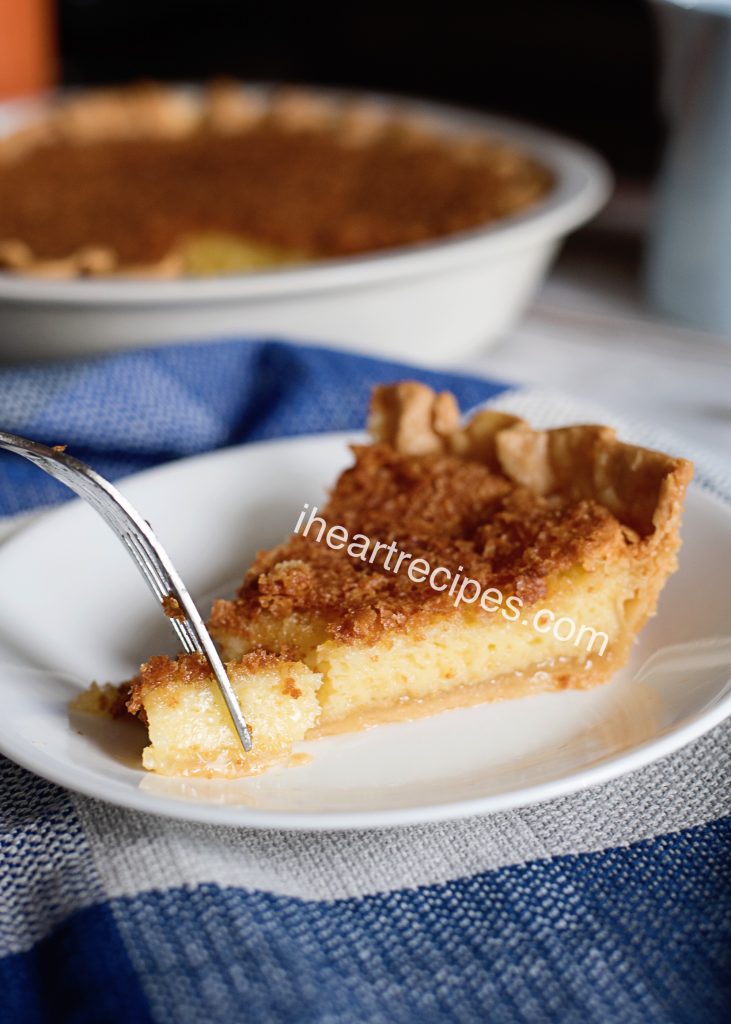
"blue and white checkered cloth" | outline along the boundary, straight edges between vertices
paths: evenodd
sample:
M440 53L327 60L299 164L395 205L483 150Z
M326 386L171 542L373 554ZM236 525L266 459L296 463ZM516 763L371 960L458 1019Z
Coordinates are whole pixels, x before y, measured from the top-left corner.
M146 1022L382 1024L449 1022L596 1024L709 1024L731 1020L731 730L726 724L674 756L613 783L543 805L460 822L358 833L281 833L193 825L128 811L67 792L0 760L0 1022ZM242 341L140 351L85 361L0 370L0 417L4 428L51 443L68 443L74 453L113 478L172 459L247 440L361 426L372 384L409 375L454 391L464 407L498 394L502 385L443 373L426 373L350 355L280 343ZM22 460L0 456L0 516L63 500L69 494Z

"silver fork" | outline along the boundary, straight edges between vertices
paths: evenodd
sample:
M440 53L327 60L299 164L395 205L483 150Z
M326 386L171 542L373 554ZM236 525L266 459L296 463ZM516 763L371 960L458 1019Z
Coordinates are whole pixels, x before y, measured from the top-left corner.
M52 448L16 435L0 431L0 447L22 456L71 489L96 510L123 543L166 615L186 651L202 653L207 659L232 719L236 731L245 751L250 751L252 744L250 732L219 655L198 611L179 575L148 523L113 485L87 465L66 453L63 446ZM164 606L173 599L182 613L182 618L171 617Z

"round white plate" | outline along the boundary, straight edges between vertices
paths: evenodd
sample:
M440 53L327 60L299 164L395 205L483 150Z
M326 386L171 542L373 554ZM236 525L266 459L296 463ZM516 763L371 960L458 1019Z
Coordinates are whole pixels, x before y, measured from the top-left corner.
M303 744L312 762L295 768L277 768L251 780L219 781L162 778L141 771L139 756L145 732L134 724L69 715L67 701L90 682L128 678L149 654L175 650L174 636L121 545L90 509L76 501L34 522L0 550L0 751L34 772L77 791L143 811L221 824L312 829L397 825L488 812L552 798L625 773L666 754L711 728L731 711L731 611L727 592L731 571L731 509L696 486L689 493L679 571L665 588L658 615L642 633L630 666L607 685L588 692L565 692L453 711L434 718ZM230 593L256 550L279 540L292 529L304 502L320 503L326 487L349 461L345 435L325 435L250 445L186 460L128 478L121 488L150 521L201 606L215 594Z

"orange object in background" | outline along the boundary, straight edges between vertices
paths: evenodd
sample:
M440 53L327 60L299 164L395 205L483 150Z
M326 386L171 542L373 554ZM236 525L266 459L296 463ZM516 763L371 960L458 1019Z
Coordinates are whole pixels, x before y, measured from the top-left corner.
M49 87L55 82L57 59L55 3L51 0L0 0L0 99L29 94Z

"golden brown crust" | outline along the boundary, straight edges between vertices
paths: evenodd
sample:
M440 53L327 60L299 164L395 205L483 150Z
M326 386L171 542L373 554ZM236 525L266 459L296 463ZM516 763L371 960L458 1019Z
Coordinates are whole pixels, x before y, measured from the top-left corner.
M609 510L618 520L644 537L663 530L667 520L675 516L694 469L689 461L619 441L614 430L607 426L577 425L549 430L535 430L519 418L493 410L479 410L467 424L461 426L453 395L434 393L428 386L414 382L403 382L374 389L369 427L375 439L387 443L402 455L431 451L449 452L490 465L510 480L541 496L556 496L573 501L592 500ZM449 407L449 417L440 416L440 410Z
M221 81L198 95L154 84L88 93L63 104L43 120L0 141L0 270L49 277L143 273L172 277L186 271L181 253L187 239L203 232L222 232L313 258L372 251L448 235L508 215L539 199L552 183L550 173L523 154L487 139L448 139L440 129L362 101L336 101L307 90L276 90L266 98Z
M667 521L677 513L677 498L682 496L692 476L692 463L658 452L618 441L614 430L604 426L575 426L538 432L522 424L499 433L496 444L498 457L503 470L510 478L541 495L559 494L573 500L584 498L593 500L604 506L621 522L644 538L664 529Z
M460 418L459 408L454 395L448 392L435 393L430 387L415 381L404 381L391 386L378 386L374 389L371 401L368 428L375 440L384 442L402 455L421 455L450 451L450 437L458 430Z
M428 386L416 381L403 381L390 385L375 386L372 394L368 420L368 429L375 441L385 443L401 455L417 455L438 452L455 455L482 463L495 470L501 469L496 453L496 436L505 428L524 423L518 417L493 410L480 410L462 427L459 408L455 396L448 392L436 393Z

